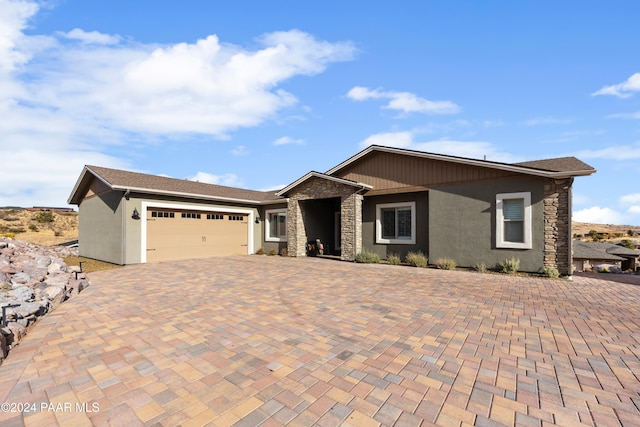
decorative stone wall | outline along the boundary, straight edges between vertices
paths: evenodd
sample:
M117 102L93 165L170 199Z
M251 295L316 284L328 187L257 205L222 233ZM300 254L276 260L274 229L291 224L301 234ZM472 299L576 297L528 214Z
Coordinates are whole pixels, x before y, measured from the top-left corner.
M362 218L362 196L357 193L360 188L317 177L313 177L295 187L289 194L287 230L288 234L288 255L293 256L306 256L307 231L305 225L305 215L304 208L300 202L306 200L318 199L341 198L341 259L346 260L355 260L355 256L362 248L361 224Z
M571 261L572 255L571 244L572 240L571 227L571 189L574 178L568 178L564 179L551 179L546 182L544 186L544 263L545 267L554 267L563 275L571 275L572 265Z

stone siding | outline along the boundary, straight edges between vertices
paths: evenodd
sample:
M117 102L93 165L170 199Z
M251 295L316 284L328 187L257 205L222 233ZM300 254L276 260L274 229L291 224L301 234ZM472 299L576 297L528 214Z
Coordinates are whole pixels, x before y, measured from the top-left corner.
M340 198L341 204L341 259L350 261L355 260L355 255L362 250L361 224L362 220L362 195L356 194L359 189L355 187L343 184L327 179L312 177L298 186L289 193L288 210L288 252L290 256L306 256L306 247L307 231L305 225L305 213L300 201L309 200L335 198Z
M565 179L548 180L544 186L544 267L556 268L562 275L570 275L572 272L571 229L571 190L573 178L567 178Z

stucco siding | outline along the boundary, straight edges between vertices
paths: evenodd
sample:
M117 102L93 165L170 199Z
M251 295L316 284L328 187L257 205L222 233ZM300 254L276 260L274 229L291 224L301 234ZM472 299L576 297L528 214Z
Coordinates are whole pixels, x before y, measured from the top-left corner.
M123 192L110 191L83 199L79 206L79 251L81 256L118 264L124 264L123 251Z
M381 258L386 259L388 255L393 254L399 255L403 258L409 252L421 251L426 255L429 250L429 192L415 192L409 193L369 197L365 197L363 205L362 229L363 249L372 252L377 253ZM397 203L404 203L407 202L415 202L416 206L416 244L388 244L376 243L376 208L378 204Z
M508 258L514 257L520 260L520 271L541 272L544 266L544 180L524 177L490 182L440 187L429 191L429 260L432 264L439 258L452 258L461 267L473 267L479 263L483 263L489 268L497 267L500 262ZM500 193L531 192L532 222L532 249L505 249L496 247L496 195Z

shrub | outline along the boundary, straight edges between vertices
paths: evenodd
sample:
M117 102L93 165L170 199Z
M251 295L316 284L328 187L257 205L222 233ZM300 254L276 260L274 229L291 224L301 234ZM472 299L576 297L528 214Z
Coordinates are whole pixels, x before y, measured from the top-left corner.
M556 267L551 267L545 266L543 272L544 270L544 275L549 278L559 278L560 276L560 274Z
M635 249L635 245L634 244L631 240L627 239L624 239L620 242L624 245L623 246L629 249Z
M420 251L416 252L410 252L406 255L405 260L411 266L424 268L428 266L428 258Z
M456 261L450 258L442 258L437 260L436 261L436 267L439 269L450 270L454 270L456 267Z
M273 249L269 250L268 254L269 256L273 256L277 255L277 251L276 249Z
M260 247L256 252L257 255L264 255L265 252L263 247Z
M398 254L392 253L387 256L387 262L392 265L400 265L401 263L401 258Z
M487 267L485 263L477 263L476 265L475 263L474 269L479 272L483 273L487 272Z
M10 233L17 234L24 233L26 230L22 227L16 227L14 228L8 228L7 232L8 231Z
M55 230L54 232L54 236L57 237L63 236L61 235L63 234L61 230Z
M633 237L635 233L634 232L633 230L629 229L627 232L628 236Z
M36 214L34 218L37 222L42 223L49 223L54 221L54 216L53 212L49 211L42 211L37 214Z
M0 237L7 237L12 239L15 238L15 234L11 233L2 233L4 234L0 234Z
M519 269L520 264L520 260L515 258L516 257L511 257L513 258L507 259L499 263L502 268L502 272L509 274L516 274Z
M288 255L288 251L286 247L280 250L280 256L285 257L289 256Z
M38 232L39 231L38 227L34 224L30 224L29 227L30 230L34 232Z
M380 258L378 254L364 250L363 251L357 254L355 260L359 263L378 263L380 262Z

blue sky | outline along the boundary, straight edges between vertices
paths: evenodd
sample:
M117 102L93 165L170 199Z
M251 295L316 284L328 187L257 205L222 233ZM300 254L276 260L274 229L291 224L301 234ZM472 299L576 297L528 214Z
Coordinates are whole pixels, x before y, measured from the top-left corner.
M397 1L392 2L206 1L0 0L0 206L64 205L85 163L262 190L284 186L311 170L326 171L371 143L508 162L574 155L596 168L597 174L576 179L574 186L574 219L578 221L640 225L640 73L638 53L640 3L633 1Z

